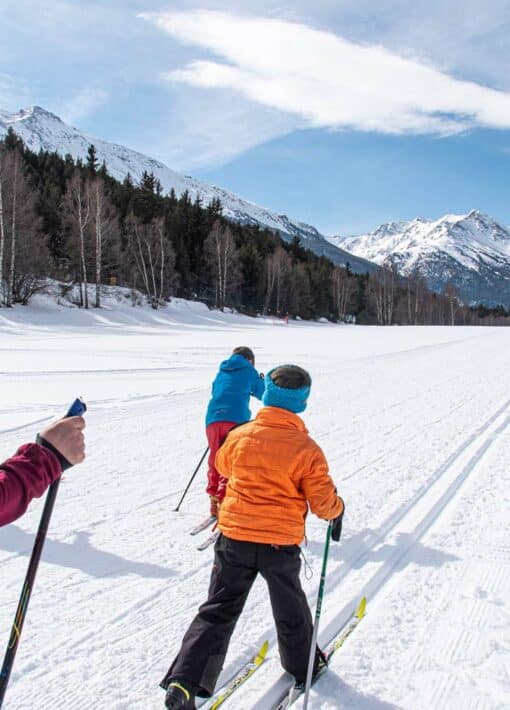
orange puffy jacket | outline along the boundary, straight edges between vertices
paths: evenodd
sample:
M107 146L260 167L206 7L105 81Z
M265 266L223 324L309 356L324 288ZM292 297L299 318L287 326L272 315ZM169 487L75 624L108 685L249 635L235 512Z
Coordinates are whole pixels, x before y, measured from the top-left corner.
M322 451L309 435L301 418L292 412L276 407L262 407L254 420L231 431L216 456L215 464L219 472L228 479L226 494L220 510L219 527L226 536L236 540L283 545L300 544L305 536L305 519L309 504L311 509L318 517L328 520L339 516L343 510L343 500L337 496L335 486L329 475L327 462Z

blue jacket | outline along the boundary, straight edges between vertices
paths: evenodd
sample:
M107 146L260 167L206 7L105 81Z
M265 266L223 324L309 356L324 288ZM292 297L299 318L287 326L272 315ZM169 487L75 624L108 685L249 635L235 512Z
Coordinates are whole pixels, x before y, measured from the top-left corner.
M249 405L250 396L254 396L261 400L265 387L264 382L250 361L240 355L236 354L221 363L219 371L212 385L212 396L208 406L206 417L206 426L214 422L223 421L242 423L249 421L251 416Z

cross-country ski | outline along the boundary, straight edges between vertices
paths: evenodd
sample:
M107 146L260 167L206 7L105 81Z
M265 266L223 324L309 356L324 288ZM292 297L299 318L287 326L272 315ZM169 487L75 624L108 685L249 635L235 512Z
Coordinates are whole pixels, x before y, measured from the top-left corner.
M220 531L214 531L201 542L197 544L196 549L200 551L203 551L212 546L217 540L220 534Z
M242 685L249 680L262 664L266 657L269 643L265 641L257 652L253 657L240 671L235 677L214 696L210 702L203 706L210 710L215 710L225 703L239 688Z
M329 645L325 653L326 660L329 665L333 656L342 646L358 625L365 615L366 611L366 598L363 597L349 619ZM304 693L305 689L302 684L298 686L293 686L277 705L275 705L273 710L284 710L294 704ZM328 666L324 665L313 677L312 686L322 677Z
M209 516L202 521L190 530L190 535L194 536L205 530L211 526L216 522L216 516Z

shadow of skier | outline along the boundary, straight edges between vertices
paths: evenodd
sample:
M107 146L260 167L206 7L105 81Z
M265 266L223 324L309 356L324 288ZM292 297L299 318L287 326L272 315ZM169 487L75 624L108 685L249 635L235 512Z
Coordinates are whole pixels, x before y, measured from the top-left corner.
M96 548L90 543L91 533L86 531L76 532L73 543L55 541L47 538L45 544L42 556L42 560L58 566L78 569L91 576L99 578L107 576L118 577L133 574L146 578L168 578L175 575L173 571L167 568L151 563L129 560L113 553ZM27 533L15 525L8 525L0 533L0 549L15 553L19 556L30 556L35 536Z

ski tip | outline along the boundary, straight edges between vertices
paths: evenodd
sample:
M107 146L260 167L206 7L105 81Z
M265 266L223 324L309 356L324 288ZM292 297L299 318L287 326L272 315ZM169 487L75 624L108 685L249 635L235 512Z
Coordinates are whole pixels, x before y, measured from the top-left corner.
M355 613L355 616L360 619L364 617L366 612L366 606L367 602L366 597L362 597L362 598L359 603Z
M266 640L261 647L257 655L257 659L260 663L264 661L268 651L269 646L269 642Z

